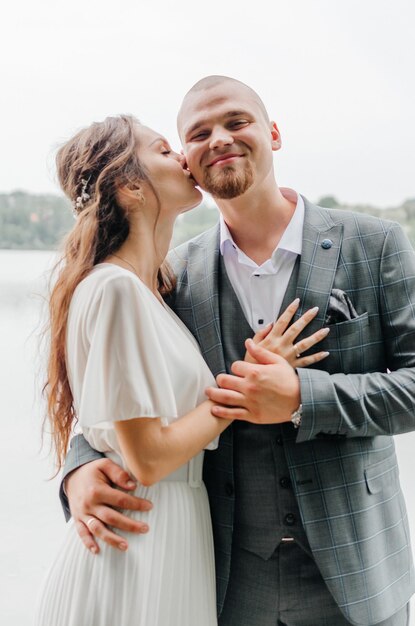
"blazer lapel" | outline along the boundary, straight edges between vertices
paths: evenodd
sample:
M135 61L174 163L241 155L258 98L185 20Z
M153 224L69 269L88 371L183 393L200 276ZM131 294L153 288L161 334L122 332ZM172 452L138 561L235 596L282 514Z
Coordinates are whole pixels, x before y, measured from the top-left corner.
M193 316L193 333L198 341L203 355L214 376L226 371L221 337L218 286L219 260L219 226L207 231L205 238L195 243L190 243L189 248L187 274L188 278L189 300Z
M343 224L335 224L327 211L310 203L304 197L305 207L305 214L303 234L303 244L301 258L293 273L293 282L298 271L296 290L292 281L288 287L281 312L296 297L300 297L300 306L296 316L298 318L307 310L315 306L319 306L319 312L315 319L305 328L305 335L309 335L323 326L339 258L343 234ZM219 225L204 233L204 237L189 244L187 272L188 288L186 310L190 304L191 312L186 318L186 323L198 341L203 355L214 376L226 370L222 344L220 318L218 287L219 265Z
M303 234L303 244L297 283L297 297L301 298L297 317L301 315L307 310L318 305L319 309L317 317L306 329L306 336L323 326L335 275L338 264L343 235L343 225L334 223L329 214L325 210L310 203L304 197L305 207L305 214Z

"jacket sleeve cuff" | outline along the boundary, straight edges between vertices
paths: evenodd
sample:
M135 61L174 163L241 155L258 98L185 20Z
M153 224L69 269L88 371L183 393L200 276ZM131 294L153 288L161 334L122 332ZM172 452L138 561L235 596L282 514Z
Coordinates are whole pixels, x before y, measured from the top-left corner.
M321 437L339 435L339 430L341 426L341 418L336 410L337 401L334 387L329 373L321 370L315 370L304 368L298 368L297 373L299 377L301 390L302 416L301 426L298 430L296 441L298 443Z
M64 514L66 521L70 519L71 515L68 501L65 489L64 482L70 473L85 464L104 457L105 455L97 451L91 447L82 435L76 435L71 441L69 450L66 458L59 491L59 495Z

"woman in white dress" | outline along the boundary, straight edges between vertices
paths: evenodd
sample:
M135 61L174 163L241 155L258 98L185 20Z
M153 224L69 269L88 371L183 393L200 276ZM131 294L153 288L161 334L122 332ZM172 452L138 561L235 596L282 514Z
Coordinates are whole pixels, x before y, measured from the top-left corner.
M112 117L79 132L59 150L56 160L61 187L73 203L77 222L67 238L50 301L51 344L47 383L48 409L59 467L62 463L75 421L79 423L90 445L124 466L138 483L134 494L152 501L153 509L146 513L129 512L135 518L148 522L149 533L129 535L129 550L123 553L104 544L97 556L85 550L71 522L58 555L45 580L35 617L37 626L216 626L215 577L211 524L207 495L202 479L203 449L216 447L219 436L230 422L213 416L203 390L215 382L191 334L173 312L164 304L162 294L174 285L167 269L163 265L177 215L201 203L201 195L185 166L184 158L172 151L166 139L129 116ZM318 334L309 339L308 348L321 338ZM295 303L289 311L288 320L296 308Z

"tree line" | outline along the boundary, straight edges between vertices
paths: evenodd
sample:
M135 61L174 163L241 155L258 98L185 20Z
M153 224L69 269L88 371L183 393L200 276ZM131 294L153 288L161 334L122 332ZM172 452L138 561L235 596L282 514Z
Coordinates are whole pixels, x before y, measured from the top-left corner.
M57 248L63 237L72 227L74 222L71 205L67 199L61 196L50 194L33 194L22 191L17 191L10 193L0 193L0 249L43 250L52 250ZM383 209L368 205L348 205L340 202L333 196L324 196L318 200L317 204L321 206L346 209L365 213L399 222L403 227L415 248L415 198L408 199L399 206ZM213 203L205 199L201 205L192 211L183 214L177 219L173 240L174 245L180 244L217 223L218 215L217 209Z

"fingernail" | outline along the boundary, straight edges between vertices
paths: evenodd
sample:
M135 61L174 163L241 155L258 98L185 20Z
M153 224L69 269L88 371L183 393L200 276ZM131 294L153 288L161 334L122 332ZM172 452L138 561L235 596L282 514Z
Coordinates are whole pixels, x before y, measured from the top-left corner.
M140 532L144 533L148 532L149 528L147 525L142 525L141 528Z
M92 546L90 549L91 553L96 554L98 553L98 550L96 546Z
M144 504L142 508L140 509L143 511L148 511L152 509L153 508L153 504L149 502L149 503Z
M128 549L128 545L125 543L120 543L118 546L120 550L125 551Z
M136 483L134 481L130 480L126 483L127 490L128 489L132 489L136 487Z
M314 307L309 311L313 312L317 312L319 309L319 307L317 306L315 307Z
M321 334L327 335L330 331L330 328L326 327L327 328L322 329Z
M292 303L292 305L297 304L300 302L300 298L297 297Z
M324 352L323 353L324 356L327 356L331 353L328 351Z

